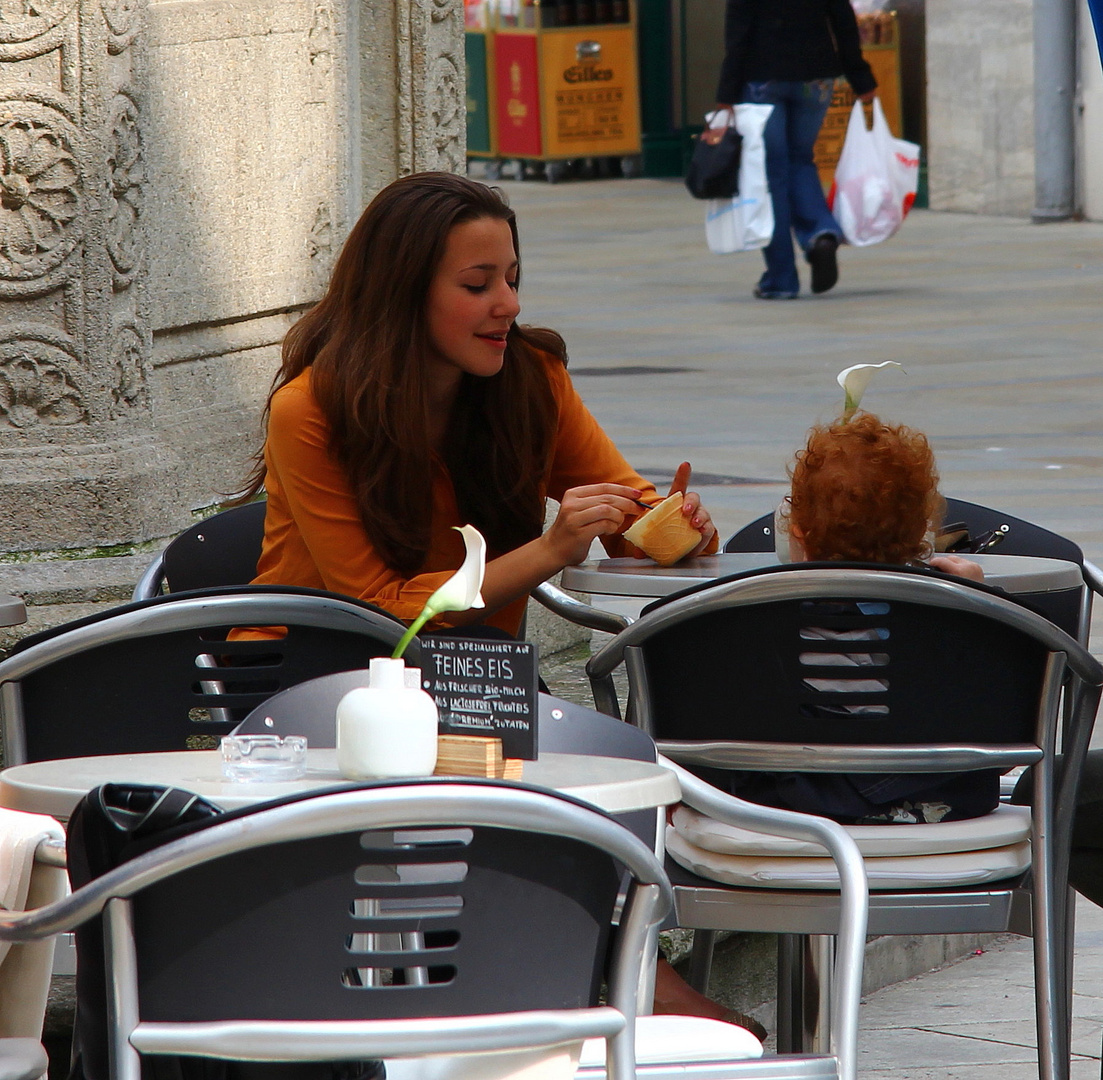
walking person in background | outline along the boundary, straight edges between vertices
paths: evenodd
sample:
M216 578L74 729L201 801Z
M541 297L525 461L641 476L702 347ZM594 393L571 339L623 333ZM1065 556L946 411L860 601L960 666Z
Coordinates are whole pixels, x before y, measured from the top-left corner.
M717 91L718 108L730 110L737 101L775 106L765 129L766 169L775 222L772 240L763 252L767 267L753 293L761 299L796 299L800 286L793 245L793 234L811 266L811 292L824 293L838 282L837 249L843 234L826 203L813 157L813 149L832 96L835 77L844 73L859 100L872 102L877 83L868 64L862 57L856 18L849 0L727 0L725 19L725 55Z

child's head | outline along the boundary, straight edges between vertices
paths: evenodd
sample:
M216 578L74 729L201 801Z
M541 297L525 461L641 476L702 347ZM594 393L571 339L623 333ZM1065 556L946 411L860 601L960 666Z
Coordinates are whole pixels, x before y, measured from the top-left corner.
M888 425L870 413L857 413L851 419L813 428L805 448L798 453L791 471L791 490L788 520L790 533L808 560L840 560L905 564L930 554L927 533L941 515L942 504L934 458L925 436L902 425Z

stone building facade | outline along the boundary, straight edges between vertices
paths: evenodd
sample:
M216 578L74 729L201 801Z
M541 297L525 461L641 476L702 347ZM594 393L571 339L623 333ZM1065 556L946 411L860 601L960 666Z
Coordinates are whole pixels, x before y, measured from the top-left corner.
M925 0L930 198L931 208L1030 218L1035 205L1034 56L1034 0ZM1075 0L1077 65L1073 97L1075 150L1075 212L1093 220L1103 220L1103 76L1099 51L1086 0Z

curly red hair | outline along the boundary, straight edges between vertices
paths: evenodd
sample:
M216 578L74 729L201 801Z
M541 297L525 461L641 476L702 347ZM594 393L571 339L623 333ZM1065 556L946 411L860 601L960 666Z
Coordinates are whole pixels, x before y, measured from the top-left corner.
M927 532L941 518L944 504L938 492L938 476L932 451L924 435L905 426L885 424L873 414L860 413L847 420L813 428L790 471L791 487L789 520L809 560L837 560L907 564L930 554Z

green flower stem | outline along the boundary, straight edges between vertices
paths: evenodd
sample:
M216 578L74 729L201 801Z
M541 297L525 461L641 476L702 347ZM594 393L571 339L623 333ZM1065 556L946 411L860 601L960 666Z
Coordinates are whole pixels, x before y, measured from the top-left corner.
M401 659L406 648L433 614L426 608L409 627L401 638L391 656L392 659Z

